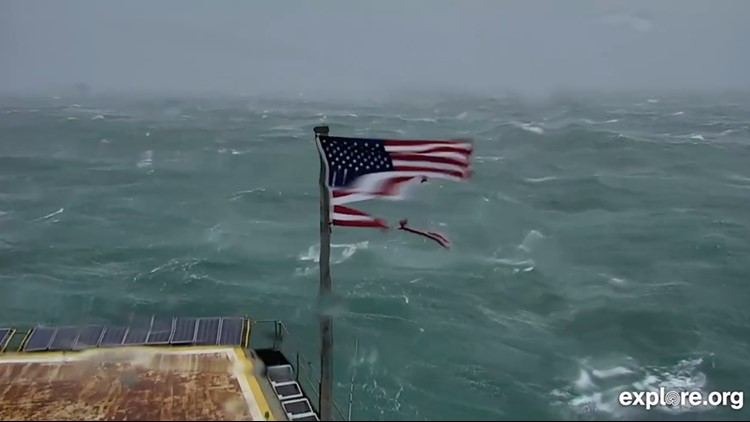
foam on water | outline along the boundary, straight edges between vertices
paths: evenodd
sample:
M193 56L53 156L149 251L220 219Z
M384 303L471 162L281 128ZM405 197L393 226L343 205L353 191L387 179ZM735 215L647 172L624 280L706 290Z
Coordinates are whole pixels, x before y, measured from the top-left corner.
M351 244L331 244L331 264L340 264L352 257L358 250L368 249L369 245L369 241L364 241ZM299 255L298 259L302 261L312 261L319 264L320 247L319 243L309 247L307 251Z
M42 217L36 219L35 221L45 220L50 218L56 215L60 214L64 212L64 208L60 208L60 209L54 212L48 214Z
M566 406L578 413L584 414L601 413L616 417L632 417L639 412L648 412L643 408L621 406L618 398L621 391L651 391L658 392L662 387L667 391L698 391L707 394L704 390L707 382L706 375L699 369L704 360L699 357L680 360L672 366L665 367L643 366L637 365L632 358L625 358L623 364L607 367L589 363L585 360L580 362L576 378L571 380L569 386L552 390L550 394L557 405ZM706 410L710 407L664 407L658 406L651 409L650 412L679 413Z
M518 248L527 252L531 252L533 248L539 244L545 237L542 233L536 230L530 230L523 240L518 246Z
M152 166L153 162L153 150L147 150L142 153L140 157L140 161L137 163L137 167L140 168L147 168Z
M529 123L523 123L514 121L510 123L514 126L526 131L537 134L541 134L540 135L544 133L544 129L538 126L535 126Z
M560 178L557 176L543 176L545 177L531 178L524 178L524 181L531 183L540 183L548 181L557 180Z

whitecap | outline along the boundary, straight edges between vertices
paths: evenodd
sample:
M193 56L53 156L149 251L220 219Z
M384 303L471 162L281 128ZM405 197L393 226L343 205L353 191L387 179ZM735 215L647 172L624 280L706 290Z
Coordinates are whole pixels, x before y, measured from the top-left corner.
M677 111L679 112L675 112L670 115L675 116L684 115L684 111Z
M104 116L100 114L97 115L92 117L91 120L99 120L104 119Z
M504 160L504 156L478 156L474 159L478 162L491 161L495 161Z
M141 154L140 160L137 164L137 167L142 168L148 167L152 166L153 160L153 151L151 150L147 150Z
M591 377L587 371L583 369L580 369L579 375L578 379L574 383L575 387L580 390L588 390L594 387L595 385L592 380Z
M594 376L600 379L606 379L626 375L632 374L634 372L626 367L620 366L615 367L601 370L593 370L592 373Z
M527 252L531 252L531 251L535 245L538 245L541 240L544 239L544 235L538 231L532 229L525 237L521 244L518 245L518 249L521 249Z
M524 181L531 183L539 183L547 181L556 180L560 178L556 176L544 176L546 177L532 178L524 178Z
M60 208L60 209L56 211L42 217L36 219L35 221L44 220L54 216L60 214L64 212L64 208Z
M631 358L626 358L628 366L617 365L599 369L593 368L585 362L580 363L576 377L570 380L568 386L554 389L550 393L556 403L568 406L577 412L588 413L595 411L606 413L616 417L620 416L629 409L636 411L636 407L627 408L620 405L618 399L622 391L646 391L658 392L662 388L667 392L700 391L705 397L706 375L698 369L704 360L700 357L681 360L671 367L639 367L633 363ZM672 413L682 413L688 411L707 410L711 407L693 408L689 406L676 406L670 407L657 405L650 410Z
M533 126L529 124L522 124L521 129L537 134L543 134L544 130L540 127L536 126Z
M370 246L368 241L365 241L352 244L331 244L331 263L336 264L342 263L348 259L361 249L366 249ZM320 247L319 243L314 245L310 246L306 252L299 255L298 259L302 261L312 261L319 264ZM333 252L338 249L342 251L337 254Z

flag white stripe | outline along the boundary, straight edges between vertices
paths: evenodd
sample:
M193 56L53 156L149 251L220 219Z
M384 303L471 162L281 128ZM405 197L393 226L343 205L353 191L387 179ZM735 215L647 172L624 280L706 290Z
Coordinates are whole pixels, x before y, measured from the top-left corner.
M348 221L372 221L376 220L373 217L364 215L358 215L335 213L335 211L333 215L335 220Z
M442 163L438 163L426 161L417 161L397 160L393 160L394 167L401 166L417 167L421 167L439 170L449 170L462 172L466 170L466 166L462 166L453 164Z
M388 181L397 177L415 177L424 176L428 178L441 179L456 181L462 181L463 179L458 177L439 172L423 171L393 171L395 172L366 174L357 180L353 188L359 192L364 193L376 193L380 192Z
M412 152L419 153L431 150L431 149L440 148L455 150L458 152L463 151L470 152L472 149L472 144L466 143L462 143L458 144L432 144L410 145L386 145L384 149L388 152Z

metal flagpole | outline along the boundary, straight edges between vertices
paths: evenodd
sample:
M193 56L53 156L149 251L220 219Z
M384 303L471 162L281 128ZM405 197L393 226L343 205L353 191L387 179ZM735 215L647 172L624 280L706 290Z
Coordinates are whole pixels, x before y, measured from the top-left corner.
M330 259L330 236L331 232L330 211L330 195L327 185L327 174L323 151L319 151L320 159L320 173L319 177L320 197L320 252L319 256L320 276L319 299L322 306L320 310L321 362L321 373L319 402L320 418L324 421L332 421L332 345L333 341L332 330L332 317L327 309L325 304L329 302L331 290ZM316 126L314 130L316 138L320 135L329 135L329 126Z

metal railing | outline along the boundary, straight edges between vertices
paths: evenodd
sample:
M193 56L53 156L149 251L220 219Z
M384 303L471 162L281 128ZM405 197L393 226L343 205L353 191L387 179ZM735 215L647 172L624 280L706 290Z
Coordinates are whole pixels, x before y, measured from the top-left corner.
M290 333L284 323L278 320L250 320L250 341L247 346L256 349L260 347L268 347L283 354L293 367L296 380L302 389L304 394L310 401L316 413L319 413L319 405L320 395L319 391L320 383L320 372L314 370L313 364L301 351L300 345L293 340ZM259 337L255 331L255 325L260 326L273 325L273 337L271 347L254 342L253 337ZM352 393L350 393L350 400L347 418L338 405L332 398L332 406L335 410L334 415L334 420L339 420L344 421L351 420ZM290 345L290 339L294 344Z

